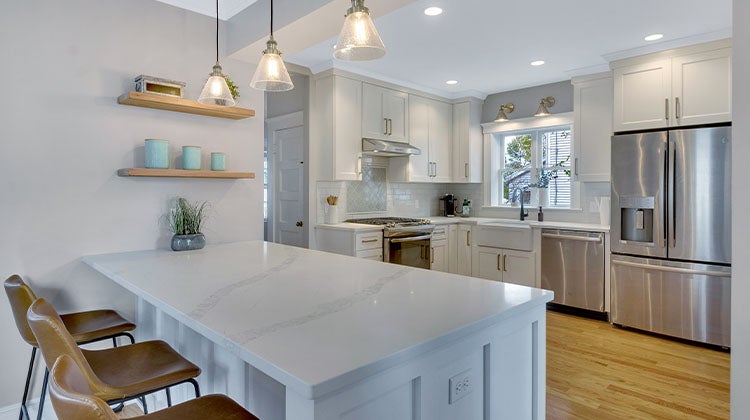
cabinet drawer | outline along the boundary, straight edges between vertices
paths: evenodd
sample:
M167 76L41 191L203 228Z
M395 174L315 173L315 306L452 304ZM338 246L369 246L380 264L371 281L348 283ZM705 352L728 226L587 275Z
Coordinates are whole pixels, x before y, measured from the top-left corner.
M382 249L372 249L370 250L361 251L357 252L356 257L359 258L377 261L383 261L383 253Z
M447 240L448 232L448 226L436 226L433 231L432 234L432 241Z
M383 240L382 232L378 231L377 232L356 234L355 245L357 251L375 249L382 250L383 246L382 240Z

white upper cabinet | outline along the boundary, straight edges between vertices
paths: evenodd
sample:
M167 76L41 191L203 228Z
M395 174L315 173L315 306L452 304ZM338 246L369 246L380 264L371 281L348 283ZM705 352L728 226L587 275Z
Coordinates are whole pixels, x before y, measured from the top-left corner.
M316 80L315 108L313 110L317 129L311 132L311 148L319 154L320 164L317 179L326 180L361 180L362 149L361 142L361 136L362 82L349 78L336 75L328 75Z
M573 167L575 180L581 182L610 182L610 168L611 138L613 131L612 116L613 110L613 95L612 76L610 72L593 75L573 78L572 83L574 87L574 143L575 147Z
M415 95L409 95L408 105L409 109L409 143L421 150L421 155L413 155L407 158L391 158L390 167L390 175L392 180L402 182L452 182L452 155L453 146L452 137L453 109L450 103L435 100Z
M363 101L362 108L362 133L361 137L401 142L407 142L409 131L409 94L367 83L363 83L362 92Z
M481 125L482 101L466 101L453 104L453 152L452 156L453 166L453 183L482 183L482 138Z
M731 66L731 48L724 48L718 50L693 54L674 58L672 62L672 92L674 97L675 111L673 115L674 126L702 124L731 121Z
M731 48L728 41L724 40L613 62L611 66L614 72L614 132L704 124L731 121Z
M670 60L663 59L646 63L633 65L614 69L614 109L615 131L625 131L667 127L669 120L669 99L671 91L670 78Z

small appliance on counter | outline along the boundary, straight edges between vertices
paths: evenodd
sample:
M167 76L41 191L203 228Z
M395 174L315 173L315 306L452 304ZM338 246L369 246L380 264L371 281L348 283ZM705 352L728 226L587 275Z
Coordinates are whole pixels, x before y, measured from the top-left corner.
M456 213L456 200L454 194L446 194L440 198L440 210L444 217L454 217Z

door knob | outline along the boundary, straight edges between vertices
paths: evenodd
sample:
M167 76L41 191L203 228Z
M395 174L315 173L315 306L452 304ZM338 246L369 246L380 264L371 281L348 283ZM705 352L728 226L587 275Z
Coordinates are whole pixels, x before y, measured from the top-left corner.
M297 227L303 227L304 224L303 221L297 221L296 224Z

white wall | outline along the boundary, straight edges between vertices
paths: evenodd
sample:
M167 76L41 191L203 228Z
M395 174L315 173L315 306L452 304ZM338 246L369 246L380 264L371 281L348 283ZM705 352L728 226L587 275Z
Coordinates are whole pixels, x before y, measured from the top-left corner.
M747 321L750 317L750 280L750 243L746 240L750 235L750 224L746 216L750 213L750 198L747 194L748 188L746 165L750 157L750 144L747 140L750 135L750 105L747 101L745 93L750 91L750 27L746 24L750 18L750 3L745 0L733 0L733 126L732 159L732 223L733 229L732 250L732 303L731 405L732 419L743 419L750 418L750 355L750 325Z
M60 311L111 306L133 315L133 298L79 262L82 255L168 247L170 234L160 222L170 197L183 195L193 200L208 200L214 208L205 233L209 243L262 239L263 95L247 87L255 66L223 58L224 68L241 88L240 106L256 108L256 118L237 121L118 105L115 98L132 88L132 79L141 73L186 81L188 98L196 99L214 61L214 20L151 0L27 0L1 3L0 10L0 77L4 82L0 102L0 221L4 240L0 241L0 278L16 273L24 275L40 295L50 298ZM205 154L211 151L227 152L229 169L255 171L260 177L252 181L122 178L115 176L117 168L142 166L143 138L163 138L171 140L175 152L180 145L202 145ZM0 298L0 373L0 407L19 402L30 348L18 336L6 298Z

